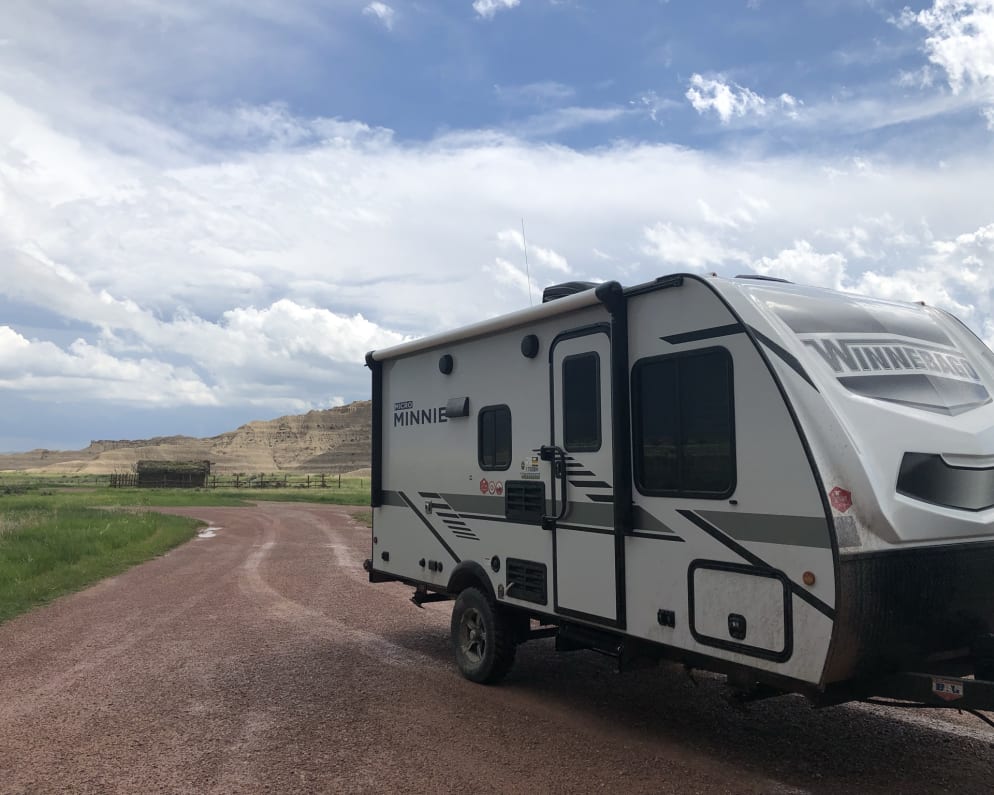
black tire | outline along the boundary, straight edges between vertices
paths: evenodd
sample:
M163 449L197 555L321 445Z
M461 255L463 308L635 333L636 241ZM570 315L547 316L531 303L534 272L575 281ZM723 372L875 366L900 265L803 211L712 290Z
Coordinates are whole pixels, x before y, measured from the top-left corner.
M451 624L451 638L456 664L463 676L472 681L483 684L492 684L501 680L513 665L516 649L512 623L504 613L478 588L470 587L460 593L453 608Z

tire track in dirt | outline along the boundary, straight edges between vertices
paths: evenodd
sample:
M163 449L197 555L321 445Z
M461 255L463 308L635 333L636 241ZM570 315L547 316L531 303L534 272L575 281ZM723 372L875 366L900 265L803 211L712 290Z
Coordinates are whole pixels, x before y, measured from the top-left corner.
M420 611L409 603L410 589L396 584L369 585L360 565L369 548L369 530L358 526L343 507L268 503L254 508L176 510L218 525L217 537L194 541L116 578L0 626L0 792L239 792L260 791L627 792L987 792L992 770L990 741L934 726L916 712L898 719L879 710L852 706L819 711L793 696L733 708L718 678L698 675L695 687L676 665L618 676L604 659L591 654L558 655L547 640L521 646L516 667L503 686L486 688L468 683L455 672L447 642L450 605L434 604Z
M340 643L352 644L356 650L380 662L404 667L435 668L435 661L424 655L388 641L373 633L352 627L315 609L289 598L268 582L264 574L264 564L278 543L279 537L287 532L287 522L293 517L282 517L268 522L263 533L263 542L248 556L243 565L243 589L247 596L265 607L269 614L281 621L292 623L301 631ZM330 545L336 566L347 571L353 567L350 555L341 550L347 549L350 554L352 549L341 543ZM323 526L317 529L325 531L329 538L334 538L333 532ZM304 524L313 528L314 522L308 521ZM348 517L338 513L337 518Z

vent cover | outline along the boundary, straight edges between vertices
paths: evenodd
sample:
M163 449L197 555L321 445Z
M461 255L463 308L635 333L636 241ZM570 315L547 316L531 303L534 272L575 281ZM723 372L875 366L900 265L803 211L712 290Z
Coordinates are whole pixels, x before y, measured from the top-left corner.
M951 466L944 461L940 455L908 452L904 455L898 476L897 493L936 505L970 511L979 511L994 507L994 468L968 468Z
M545 484L541 481L514 481L510 480L505 482L505 518L511 521L534 524L541 524L545 509Z
M547 566L541 562L512 558L506 558L506 577L507 581L506 592L508 597L540 604L547 605Z
M596 283L591 282L573 281L550 286L545 288L543 292L543 303L545 303L597 287Z

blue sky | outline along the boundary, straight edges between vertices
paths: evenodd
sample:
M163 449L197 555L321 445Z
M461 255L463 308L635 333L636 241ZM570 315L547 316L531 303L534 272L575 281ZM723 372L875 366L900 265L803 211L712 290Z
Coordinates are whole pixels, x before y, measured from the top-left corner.
M906 300L925 300L956 312L989 343L994 336L994 0L938 0L911 4L870 0L598 3L577 0L315 1L229 0L11 0L0 36L0 450L79 447L94 439L217 433L247 422L368 397L363 351L525 306L550 282L615 278L631 285L668 272L769 273L808 283ZM526 225L531 284L525 274L521 219Z

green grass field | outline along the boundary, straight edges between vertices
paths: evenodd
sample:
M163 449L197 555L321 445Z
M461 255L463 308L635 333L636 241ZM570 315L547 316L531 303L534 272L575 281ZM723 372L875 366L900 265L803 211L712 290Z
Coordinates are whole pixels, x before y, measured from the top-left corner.
M200 523L190 519L143 511L110 511L80 503L74 496L56 495L0 496L0 622L30 608L90 584L164 552L193 537Z
M247 506L254 501L291 501L357 505L369 505L369 480L343 479L342 484L318 488L296 486L256 489L156 489L110 488L100 481L70 482L55 477L14 477L0 476L0 622L57 597L79 589L163 553L193 537L200 522L147 510L158 507Z

